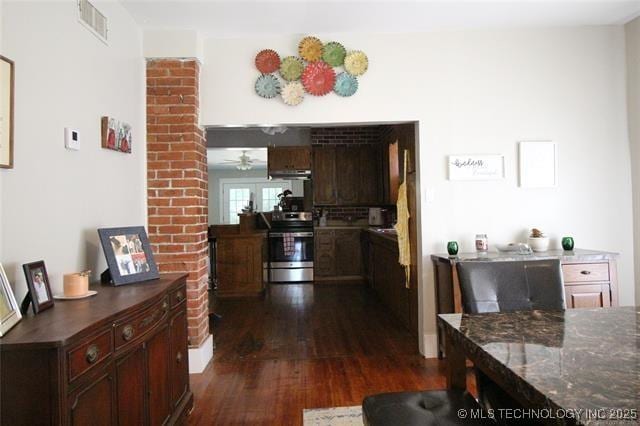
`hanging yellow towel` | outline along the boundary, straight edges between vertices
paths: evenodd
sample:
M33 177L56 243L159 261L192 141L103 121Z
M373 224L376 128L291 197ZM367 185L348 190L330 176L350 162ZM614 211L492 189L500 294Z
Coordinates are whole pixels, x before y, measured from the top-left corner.
M397 232L397 236L399 249L399 263L404 267L406 278L405 287L410 289L410 271L411 257L409 233L409 220L410 216L408 207L407 190L407 182L408 150L404 150L404 164L403 181L398 190L397 211L397 221L395 228Z

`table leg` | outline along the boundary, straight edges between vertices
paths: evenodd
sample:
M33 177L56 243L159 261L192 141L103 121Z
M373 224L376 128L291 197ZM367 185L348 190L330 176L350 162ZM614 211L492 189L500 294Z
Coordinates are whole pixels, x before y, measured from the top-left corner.
M462 349L453 343L451 338L445 334L446 371L447 385L447 389L466 389L466 358Z

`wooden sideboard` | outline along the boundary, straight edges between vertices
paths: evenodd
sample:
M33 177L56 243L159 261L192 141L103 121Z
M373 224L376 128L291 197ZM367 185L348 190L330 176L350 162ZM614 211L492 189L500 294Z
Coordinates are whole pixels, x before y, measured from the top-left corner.
M24 318L0 341L0 423L8 425L32 425L41 424L64 425L145 425L182 424L193 405L193 396L189 386L186 302L186 274L163 274L158 280L118 287L96 285L91 287L99 293L91 298L71 301L56 301L54 307L37 315Z
M521 260L560 259L565 290L565 301L567 309L578 308L618 306L618 297L616 253L579 249L570 252L559 250L552 250L542 253L535 253L531 255L517 255L493 252L483 255L476 253L464 253L457 256L439 255L431 255L434 266L435 297L436 303L436 314L451 313L462 313L462 308L460 288L456 267L457 263L463 261L496 261L494 262ZM443 340L438 329L438 354L440 358L443 350Z

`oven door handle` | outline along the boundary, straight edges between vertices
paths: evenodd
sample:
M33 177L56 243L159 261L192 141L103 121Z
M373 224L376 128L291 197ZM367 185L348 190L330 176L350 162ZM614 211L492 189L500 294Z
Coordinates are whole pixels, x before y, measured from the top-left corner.
M294 237L313 237L313 232L296 232L292 233L269 233L269 237L280 238L284 238L285 234L289 234Z

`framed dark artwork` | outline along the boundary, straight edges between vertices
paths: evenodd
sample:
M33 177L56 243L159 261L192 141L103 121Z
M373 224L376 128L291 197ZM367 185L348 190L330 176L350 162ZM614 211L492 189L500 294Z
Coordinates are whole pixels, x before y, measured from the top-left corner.
M53 306L54 302L45 265L43 260L22 265L23 268L29 292L31 303L34 314L37 314Z
M144 226L136 227L106 228L98 229L99 236L109 269L111 284L116 285L122 285L151 280L159 278L158 270Z
M4 336L12 327L20 321L22 317L19 306L16 300L2 265L0 263L0 337Z
M5 57L0 55L0 168L13 168L14 134L14 62Z
M122 121L120 121L112 117L105 117L107 116L101 118L101 144L102 148L113 150L125 153L131 153L132 145L132 129L130 125Z

